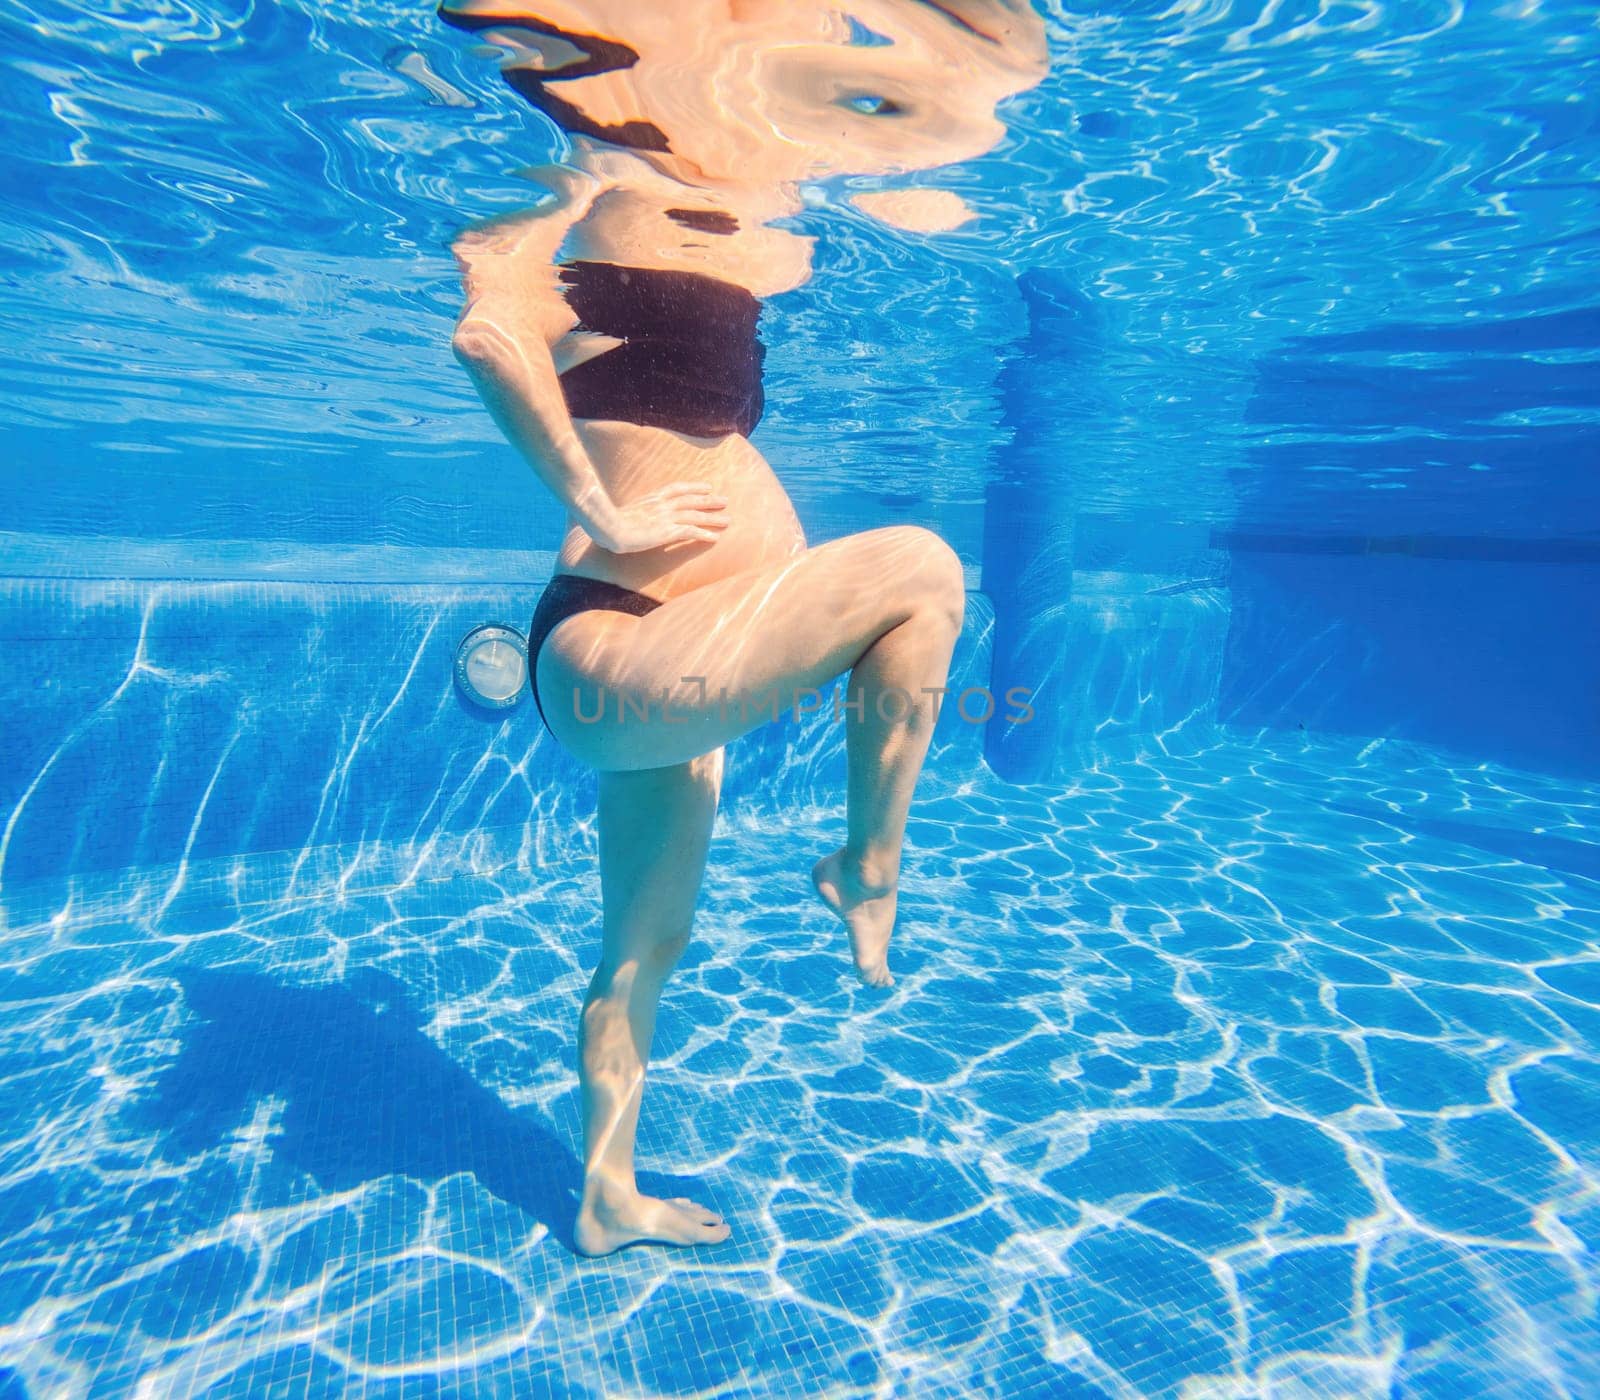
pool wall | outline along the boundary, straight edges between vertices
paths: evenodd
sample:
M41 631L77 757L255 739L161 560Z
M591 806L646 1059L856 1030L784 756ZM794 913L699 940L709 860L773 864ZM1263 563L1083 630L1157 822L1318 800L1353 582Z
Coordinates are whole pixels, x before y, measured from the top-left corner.
M540 579L494 584L188 579L13 578L0 583L0 639L16 662L0 677L0 700L10 718L0 736L0 876L11 918L36 917L65 899L115 898L124 873L165 868L172 899L245 877L262 885L253 895L230 886L230 903L267 900L329 880L353 889L515 866L536 870L592 839L593 777L554 745L527 699L506 713L485 712L462 698L453 680L454 649L473 625L502 620L524 630ZM725 807L836 805L844 792L843 730L825 708L817 716L764 724L729 751ZM947 704L936 737L929 782L953 782L981 762L982 731ZM992 608L973 592L951 682L957 690L987 684Z
M532 556L530 576L510 583L30 577L4 579L0 634L14 660L0 684L8 719L0 736L0 874L13 915L65 878L113 888L119 871L170 865L198 883L245 855L285 852L285 877L383 883L429 872L540 862L554 830L586 831L593 779L552 745L528 703L502 716L463 702L452 681L453 649L474 624L499 619L521 628L539 585L540 557ZM951 688L987 687L998 707L989 723L968 723L947 703L927 782L957 782L981 761L1012 781L1064 781L1142 742L1180 753L1214 740L1217 725L1418 740L1533 768L1592 773L1600 763L1600 651L1568 644L1575 635L1599 635L1600 567L1586 563L1514 563L1235 551L1165 572L1073 570L1065 595L997 623L989 595L974 589ZM724 797L729 806L838 803L843 789L842 727L824 717L763 727L731 750ZM321 571L388 573L419 552L351 550ZM215 545L189 555L186 571L244 569ZM1032 719L1007 724L1004 692L1014 685L1028 691ZM62 569L60 542L33 543L33 564ZM471 569L470 552L430 567ZM985 699L973 694L964 712L981 715ZM491 573L505 561L481 556L477 567Z
M537 868L560 856L562 842L591 841L592 776L561 754L526 703L505 715L487 714L461 699L451 677L459 640L488 620L521 627L552 560L524 551L315 548L255 541L81 541L66 536L6 535L4 556L15 573L0 580L0 635L13 659L0 680L0 875L11 917L36 917L67 899L114 898L125 871L171 868L171 898L220 880L260 881L254 899L336 880L349 888L445 877L459 869ZM1195 752L1227 731L1302 731L1415 742L1572 776L1600 771L1600 649L1573 643L1600 635L1600 563L1573 558L1421 558L1316 548L1317 540L1250 537L1229 548L1220 532L1152 530L1132 538L1080 518L1068 534L1034 539L1035 564L1057 570L1056 594L1044 594L1017 564L1028 552L989 549L951 677L952 699L970 686L995 696L995 715L971 724L947 702L925 785L959 783L982 763L1010 781L1065 783L1144 744L1172 753ZM762 727L730 750L724 800L731 813L843 800L842 726L826 716ZM1027 692L1031 719L1008 723L1012 686ZM90 577L114 568L153 576ZM985 703L980 694L964 702L975 718Z
M1236 726L1329 732L1417 741L1487 761L1575 776L1600 774L1600 544L1558 540L1520 554L1512 542L1400 539L1267 541L1231 554L1232 609L1219 699L1221 719ZM1475 546L1480 557L1399 553L1405 549L1441 551Z

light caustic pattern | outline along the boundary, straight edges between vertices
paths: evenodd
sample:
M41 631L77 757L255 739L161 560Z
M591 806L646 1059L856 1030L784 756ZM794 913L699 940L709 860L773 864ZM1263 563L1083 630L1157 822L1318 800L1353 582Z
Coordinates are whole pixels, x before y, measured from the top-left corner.
M31 1395L972 1395L1575 1395L1595 1393L1600 1049L1600 789L1444 760L1400 745L1282 741L1175 756L1134 751L1059 792L974 782L932 789L915 818L893 992L856 986L831 919L806 899L803 853L823 847L840 814L816 809L787 823L738 808L719 831L697 939L665 999L640 1135L645 1189L692 1188L733 1222L731 1242L696 1254L648 1248L587 1262L567 1247L578 1175L574 1016L595 952L596 883L588 851L541 869L242 907L191 889L178 903L128 896L158 917L65 916L11 929L0 974L6 1073L0 1158L0 1361Z

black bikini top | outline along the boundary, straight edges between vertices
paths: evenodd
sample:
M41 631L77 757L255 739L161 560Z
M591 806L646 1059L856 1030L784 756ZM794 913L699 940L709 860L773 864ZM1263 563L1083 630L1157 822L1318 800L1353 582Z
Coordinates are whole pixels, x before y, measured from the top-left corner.
M756 333L761 304L747 289L703 274L631 267L579 260L559 268L567 302L578 318L578 329L614 336L624 342L567 370L559 377L570 414L575 418L633 422L710 438L735 433L748 437L762 416L764 401L761 378L764 349Z
M765 351L755 332L761 306L747 289L704 275L581 261L560 268L568 302L579 318L579 329L603 333L625 342L565 371L560 382L572 417L632 422L701 436L748 435L760 420L764 404L760 374ZM442 3L437 13L447 23L470 32L493 28L521 29L562 40L581 52L579 60L545 72L511 68L504 74L511 87L567 131L632 149L668 152L665 134L650 121L636 120L610 125L598 123L549 89L562 81L630 68L640 60L637 51L614 39L567 31L533 16L454 11ZM665 212L678 223L705 233L730 234L738 227L732 216L717 211L674 209Z

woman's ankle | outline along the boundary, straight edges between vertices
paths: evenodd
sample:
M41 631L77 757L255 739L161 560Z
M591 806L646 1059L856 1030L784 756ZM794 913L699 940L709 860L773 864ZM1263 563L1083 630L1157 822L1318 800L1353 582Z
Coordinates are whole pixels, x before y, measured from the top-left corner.
M585 1172L579 1209L595 1209L604 1210L609 1207L615 1207L635 1198L639 1194L631 1173L625 1179L615 1172L602 1166Z
M859 852L846 845L840 853L842 874L852 887L851 894L859 898L879 898L894 892L898 885L899 861L871 851Z

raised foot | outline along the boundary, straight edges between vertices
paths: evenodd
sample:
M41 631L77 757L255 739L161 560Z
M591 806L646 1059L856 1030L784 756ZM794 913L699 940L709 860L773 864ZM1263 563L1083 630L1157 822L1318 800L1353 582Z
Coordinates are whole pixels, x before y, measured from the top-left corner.
M586 1187L575 1227L575 1244L580 1252L592 1256L605 1255L629 1244L645 1241L679 1245L719 1244L730 1236L730 1227L715 1213L686 1198L661 1199L645 1196L633 1190L611 1184L601 1185L592 1180Z
M894 982L885 962L896 915L897 887L894 883L871 883L865 880L842 848L818 861L812 870L812 881L820 898L846 926L857 972L863 982L874 987L887 987Z

